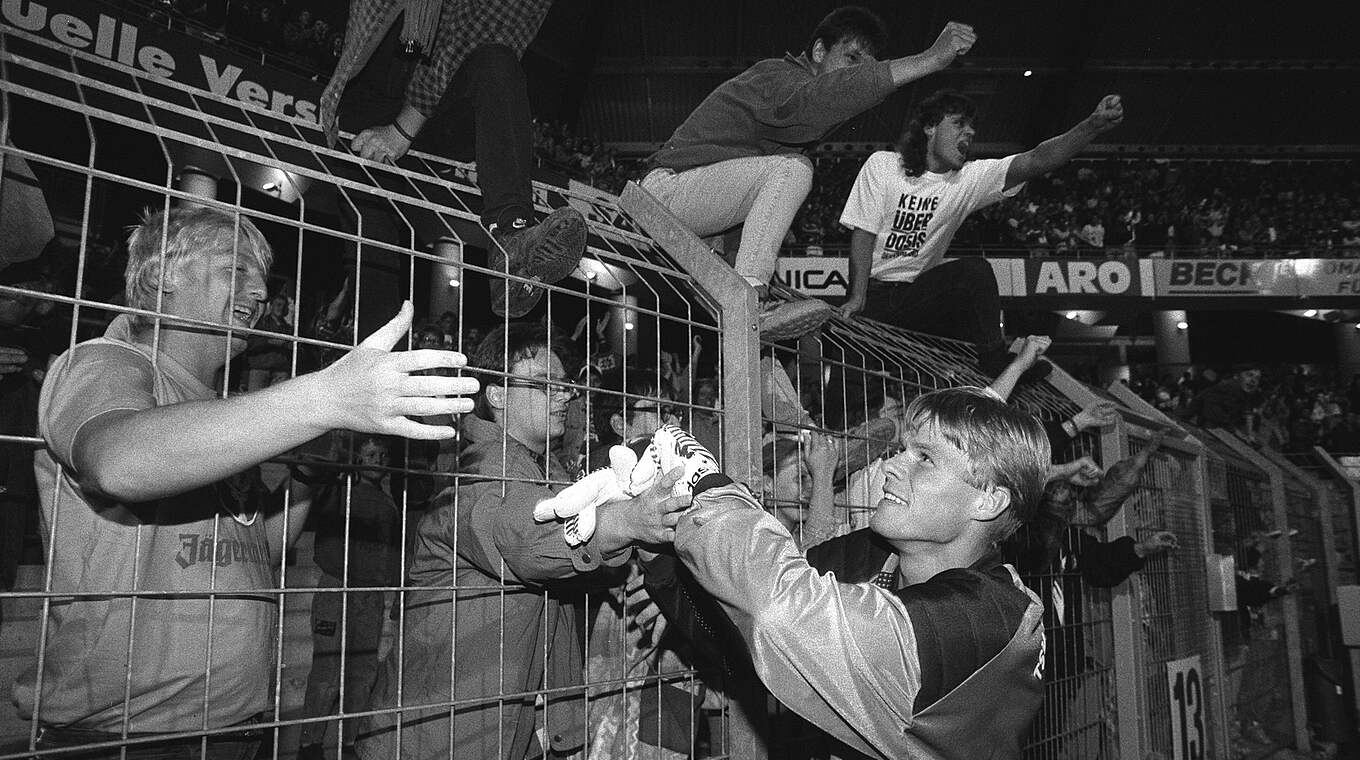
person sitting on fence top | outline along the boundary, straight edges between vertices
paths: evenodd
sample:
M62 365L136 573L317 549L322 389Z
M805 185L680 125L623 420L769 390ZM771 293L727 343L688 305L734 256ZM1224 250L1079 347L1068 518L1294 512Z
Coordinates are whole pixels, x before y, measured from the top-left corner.
M560 354L543 325L514 322L491 331L471 356L483 383L473 414L462 419L465 447L458 462L459 482L438 495L419 524L409 572L401 646L393 647L381 667L370 707L376 710L431 704L443 706L377 713L361 720L356 749L364 760L388 760L397 756L419 760L455 757L521 759L538 755L578 751L585 739L585 704L580 693L549 693L542 721L535 721L537 689L580 686L582 642L575 624L586 597L567 592L621 585L626 577L613 571L629 560L633 544L665 542L685 500L669 496L674 478L633 498L599 507L594 536L576 546L565 546L561 524L535 522L534 508L571 482L571 476L554 456L551 441L564 433L567 403L574 393ZM546 746L540 747L534 733L543 728ZM451 699L461 702L455 712L447 706Z
M1015 757L1042 698L1043 647L1042 606L997 553L996 545L1018 527L1038 519L1049 447L1038 421L975 388L953 388L920 395L909 405L906 450L889 461L885 493L868 528L826 541L803 554L785 527L761 509L748 490L717 471L698 471L691 508L675 526L674 551L696 580L716 598L745 642L759 677L779 700L856 751L877 758L922 757ZM669 615L685 609L672 598L657 602Z
M971 257L940 263L956 231L968 214L1019 192L1025 182L1065 164L1100 134L1120 124L1124 111L1119 95L1105 95L1090 116L1066 132L1045 141L1028 151L998 159L970 160L976 105L971 99L955 91L942 90L916 104L897 152L877 151L866 160L846 201L839 223L852 229L849 296L841 311L929 333L970 341L978 346L980 369L993 378L1010 362L1000 328L1000 302L994 273L986 259ZM1046 374L1047 364L1039 364L1031 376Z
M352 0L343 53L319 103L320 120L330 143L336 142L339 124L358 131L350 148L365 159L393 163L414 147L444 155L457 143L466 121L474 121L477 182L484 199L480 219L496 243L489 246L490 268L531 279L529 283L492 276L492 310L500 316L521 317L536 307L544 291L532 282L555 283L574 272L585 249L585 220L577 210L563 206L535 225L531 181L532 127L525 75L519 59L546 17L552 0L503 0L491 4L456 0L404 3L393 0Z
M225 728L253 720L269 707L278 601L260 591L278 585L274 573L306 519L306 508L265 507L266 494L257 465L337 428L418 438L449 438L454 430L415 423L406 415L468 412L476 380L450 377L409 377L415 369L464 366L463 355L445 351L389 352L411 325L411 305L337 362L324 369L245 395L221 399L218 385L228 351L235 357L247 347L245 334L263 314L271 247L250 220L221 210L199 207L150 212L129 237L125 295L129 307L166 315L121 314L100 338L76 345L52 364L40 398L39 433L48 446L35 455L44 533L49 546L51 592L75 596L49 610L41 674L32 669L18 677L14 691L20 713L40 721L37 749L166 733ZM208 744L240 742L242 737L225 734L207 738Z
M916 55L880 61L888 37L883 21L876 14L855 5L834 9L818 25L802 55L764 60L719 86L691 113L647 163L650 170L640 183L698 236L708 237L744 224L735 264L737 272L764 297L782 242L812 183L812 163L802 152L822 139L843 122L879 104L898 88L944 68L972 47L977 37L969 25L949 21L931 48ZM808 300L768 306L761 316L761 336L773 340L787 339L815 329L834 311L822 301Z

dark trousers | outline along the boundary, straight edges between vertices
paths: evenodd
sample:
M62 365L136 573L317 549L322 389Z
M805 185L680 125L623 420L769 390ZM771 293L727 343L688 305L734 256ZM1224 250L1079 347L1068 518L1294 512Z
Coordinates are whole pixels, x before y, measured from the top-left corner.
M870 282L866 305L862 313L868 318L909 329L940 336L970 341L982 347L996 346L1002 342L1000 323L1001 304L994 273L989 263L983 258L961 258L941 264L926 270L912 282Z
M515 52L506 45L494 43L478 46L466 58L414 142L413 149L458 160L475 159L482 204L480 211L471 200L469 210L478 214L483 225L509 226L520 217L532 223L532 189L530 176L532 133L525 75ZM338 110L341 127L356 134L366 128L392 123L405 104L407 87L415 62L397 54L401 21L400 15L359 74L348 84ZM422 241L410 239L423 233L442 234L442 223L424 210L396 206L381 194L356 193L338 204L345 223L368 239L414 248ZM404 255L365 245L361 253L363 289L358 295L358 334L363 337L390 319L405 296L411 262ZM465 294L486 292L486 286L464 288ZM467 257L468 263L485 264L476 254ZM484 279L469 273L469 279L479 283Z
M451 158L466 159L470 143L484 203L481 214L482 223L507 226L517 217L531 221L532 199L531 178L532 140L531 119L525 75L516 53L506 45L490 42L474 49L458 69L436 108L414 142L413 149ZM404 105L406 87L414 67L413 62L396 54L401 23L399 16L364 68L348 85L338 110L341 128L357 133L365 128L392 123Z

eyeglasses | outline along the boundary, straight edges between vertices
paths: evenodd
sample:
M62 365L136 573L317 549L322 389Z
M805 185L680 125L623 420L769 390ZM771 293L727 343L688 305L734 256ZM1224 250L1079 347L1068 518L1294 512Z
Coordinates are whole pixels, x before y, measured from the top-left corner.
M561 381L542 379L508 378L505 382L506 387L536 390L548 395L554 395L567 398L573 398L579 395L579 391L575 388L564 385Z
M637 404L646 402L638 402L636 403L628 404L626 408L630 413L647 412L657 413L660 417L674 416L678 416L678 410L677 406L670 404L661 404L653 406L640 406Z

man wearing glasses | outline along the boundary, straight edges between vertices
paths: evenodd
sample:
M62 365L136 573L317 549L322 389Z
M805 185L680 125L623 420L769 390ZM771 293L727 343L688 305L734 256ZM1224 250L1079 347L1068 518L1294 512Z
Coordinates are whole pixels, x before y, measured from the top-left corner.
M552 691L580 684L583 646L577 630L580 594L558 594L569 584L574 591L620 585L624 577L616 570L630 559L632 544L665 542L687 500L669 496L674 478L664 479L640 497L600 507L595 535L585 544L566 546L560 524L535 522L534 507L570 483L571 477L553 454L552 440L564 433L568 403L576 392L543 325L514 322L490 332L470 361L486 382L462 428L465 444L458 463L459 483L440 494L418 526L408 585L419 587L406 594L401 646L394 648L380 669L372 709L422 707L377 714L362 722L356 748L364 760L393 758L498 757L516 759L553 752L568 754L581 748L585 735L585 701L579 693ZM543 723L536 721L536 700L545 686Z

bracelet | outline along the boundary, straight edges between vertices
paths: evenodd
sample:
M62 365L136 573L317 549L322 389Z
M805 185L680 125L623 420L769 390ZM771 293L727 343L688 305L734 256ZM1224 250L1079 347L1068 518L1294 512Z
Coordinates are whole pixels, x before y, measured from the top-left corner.
M392 124L393 128L404 138L410 143L414 143L414 136L406 131L400 124L399 120L395 120Z

